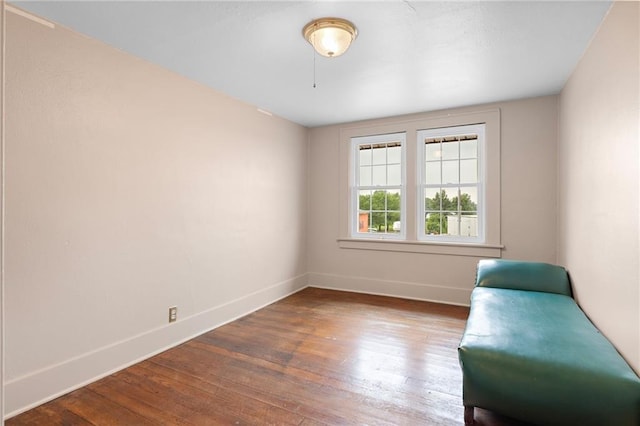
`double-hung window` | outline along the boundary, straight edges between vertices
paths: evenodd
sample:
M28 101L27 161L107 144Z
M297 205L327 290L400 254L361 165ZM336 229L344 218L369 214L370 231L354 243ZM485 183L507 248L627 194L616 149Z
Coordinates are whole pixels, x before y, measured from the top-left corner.
M501 242L500 112L497 108L477 111L465 111L454 114L430 113L401 120L384 120L370 125L361 123L340 129L340 160L341 164L340 187L340 232L338 243L341 248L485 257L500 257L503 249Z
M404 220L404 202L405 190L404 183L405 133L390 134L356 137L351 138L352 177L351 196L351 235L355 237L384 238L404 238L404 232L402 224Z
M484 242L484 217L483 204L484 200L483 183L484 179L483 162L484 138L484 124L421 130L417 132L418 148L419 192L418 239L426 241L451 241L477 243Z

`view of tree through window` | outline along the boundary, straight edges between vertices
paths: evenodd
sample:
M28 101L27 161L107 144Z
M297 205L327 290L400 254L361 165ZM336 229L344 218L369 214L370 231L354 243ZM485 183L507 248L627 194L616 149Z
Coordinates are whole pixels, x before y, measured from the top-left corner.
M472 199L470 194L466 193L461 194L460 199L456 196L450 199L444 189L435 194L433 198L425 198L425 211L428 212L425 224L425 229L426 233L434 235L445 234L449 234L448 225L450 219L460 220L459 216L467 216L470 218L477 218L477 205Z
M401 219L400 211L401 201L400 193L396 192L381 190L377 190L372 193L369 191L360 191L359 198L359 211L368 216L368 223L367 232L400 232L399 223Z

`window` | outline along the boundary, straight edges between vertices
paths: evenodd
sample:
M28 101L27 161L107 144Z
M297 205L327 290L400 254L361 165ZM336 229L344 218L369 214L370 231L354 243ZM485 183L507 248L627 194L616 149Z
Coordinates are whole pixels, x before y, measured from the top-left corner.
M405 134L400 132L395 134L355 137L351 139L351 153L353 168L351 194L351 235L359 237L392 238L400 238L404 236L402 228L403 219L404 171L404 156Z
M417 131L418 144L419 195L419 218L424 218L418 222L419 240L431 241L484 242L483 187L483 171L484 125L480 124Z
M477 111L437 112L396 119L392 118L350 125L340 129L340 225L338 243L341 248L482 257L500 257L502 248L500 227L501 213L500 109L487 109Z

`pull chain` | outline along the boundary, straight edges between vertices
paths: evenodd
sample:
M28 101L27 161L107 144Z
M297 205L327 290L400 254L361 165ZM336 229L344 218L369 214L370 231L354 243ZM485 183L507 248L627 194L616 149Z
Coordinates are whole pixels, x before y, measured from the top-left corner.
M316 31L312 32L313 42L312 44L314 48L312 49L313 55L313 87L315 90L316 86L316 59L317 53L315 47L316 46L315 39L316 35ZM317 23L316 26L317 28Z
M313 87L315 90L316 86L316 53L314 48L313 53Z

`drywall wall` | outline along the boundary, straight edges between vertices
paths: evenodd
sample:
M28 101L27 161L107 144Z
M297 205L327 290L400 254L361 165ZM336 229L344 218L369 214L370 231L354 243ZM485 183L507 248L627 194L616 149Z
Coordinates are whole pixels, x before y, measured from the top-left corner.
M612 342L633 367L640 372L640 354L639 195L639 83L639 13L640 4L636 2L618 2L613 5L587 50L562 91L559 104L560 117L559 138L559 262L567 267L571 276L577 300L591 320Z
M556 190L557 96L547 96L538 98L399 117L315 128L311 130L309 150L309 199L308 260L310 285L385 294L468 305L470 292L473 286L478 257L349 249L339 247L341 175L344 171L339 170L341 162L340 135L341 127L383 125L401 121L469 113L499 108L501 128L501 241L504 246L501 257L552 262L556 261Z
M6 414L12 414L284 296L306 286L306 172L308 129L276 117L260 113L257 109L59 26L54 29L9 12L7 16L6 109L6 278L5 285L6 375L5 380ZM168 307L178 306L178 322L168 325Z

